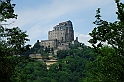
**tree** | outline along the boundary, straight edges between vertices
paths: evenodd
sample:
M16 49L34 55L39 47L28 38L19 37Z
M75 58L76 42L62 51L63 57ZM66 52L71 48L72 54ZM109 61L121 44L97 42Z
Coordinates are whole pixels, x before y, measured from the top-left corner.
M9 51L9 52L8 56L9 54L12 55L20 55L30 47L30 45L27 45L25 46L26 41L29 41L28 37L27 39L28 36L25 31L24 33L22 30L19 29L21 28L15 27L10 29L8 28L3 28L3 33L1 33L2 43L4 45L6 45Z
M92 82L123 82L124 80L124 63L123 64L124 60L124 4L119 1L120 0L115 0L115 1L117 5L118 11L116 13L118 17L118 21L113 22L115 23L108 22L104 20L101 19L100 11L100 7L96 12L97 12L95 18L96 16L96 21L94 22L93 23L98 26L94 28L91 34L90 32L89 35L93 38L88 41L93 45L94 49L98 56L97 57L95 61L91 63L91 67L93 67L90 72L91 73L90 80L92 80ZM104 43L105 45L106 42L108 46L106 47L105 47ZM110 46L112 47L107 47ZM88 82L88 80L86 81Z
M7 20L5 19L16 18L18 17L16 16L18 15L14 14L14 10L15 4L11 4L11 0L0 0L0 22L5 21Z
M100 10L100 9L99 7L97 11L96 11L97 13L95 17L96 17L96 21L92 23L94 23L94 24L98 26L94 28L91 34L90 32L89 35L93 38L89 40L89 41L96 50L98 50L99 47L102 47L103 44L106 43L110 45L117 50L117 54L121 56L123 56L124 50L124 44L123 46L124 42L124 4L120 2L118 1L120 0L116 0L116 2L118 10L116 13L118 17L118 21L116 21L113 23L110 22L110 23L101 19Z
M5 21L6 23L7 21L7 19L13 18L17 18L17 16L18 15L14 14L14 8L15 4L11 4L11 0L1 0L0 3L0 42L1 46L5 45L4 46L4 48L7 49L6 52L9 56L9 54L13 55L11 54L15 55L19 55L23 53L26 48L29 48L29 45L25 46L26 41L30 40L26 38L29 36L25 33L27 32L23 32L22 30L19 29L21 28L16 27L9 29L11 28L4 28L2 23L1 25L1 22ZM6 54L4 53L3 53L4 55Z
M17 16L18 15L14 14L14 8L15 4L11 4L11 0L0 0L0 80L2 82L11 82L11 79L13 78L11 78L15 70L14 69L15 67L20 61L17 60L20 58L14 55L22 55L22 53L28 49L29 49L30 45L25 45L26 41L30 40L28 39L27 38L28 34L27 36L26 32L24 32L21 30L19 29L21 28L16 27L9 29L11 28L5 28L4 29L3 24L1 24L3 21L7 22L7 19L13 18L17 18Z
M43 50L43 49L40 45L40 43L38 39L37 41L32 48L31 47L30 53L36 53L34 54L39 53L41 52L38 52ZM41 49L41 50L40 51L40 49Z
M47 69L45 64L40 61L30 61L26 59L23 61L18 63L20 64L17 66L16 67L16 74L13 75L14 79L12 79L12 82L45 82L41 80L44 80L47 75L46 72L47 74Z
M60 50L58 51L57 52L57 56L59 59L63 59L64 58L68 55L69 51L70 50Z

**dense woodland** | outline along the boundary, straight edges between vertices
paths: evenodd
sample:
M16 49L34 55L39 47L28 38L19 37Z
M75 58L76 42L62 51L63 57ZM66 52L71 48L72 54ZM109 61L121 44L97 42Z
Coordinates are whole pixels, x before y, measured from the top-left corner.
M86 46L86 45L82 43L79 45L73 45L70 50L60 50L58 51L56 56L55 56L58 60L58 62L54 64L51 65L49 70L46 69L46 64L40 61L39 61L29 58L29 54L34 53L39 53L45 56L48 56L51 51L53 55L53 49L45 48L45 51L43 47L39 45L39 41L36 42L32 48L31 45L26 45L26 42L29 41L28 36L25 31L22 31L19 27L7 28L4 27L3 22L8 22L6 21L13 18L17 19L18 14L17 16L14 12L14 10L15 4L11 3L11 0L1 0L0 3L0 82L124 82L124 4L119 1L120 0L115 0L116 6L117 4L117 9L118 9L116 13L117 15L117 21L113 22L109 22L101 19L100 11L100 7L96 12L95 18L96 18L95 22L92 23L96 25L96 26L93 30L89 35L92 37L89 41L90 44L91 42L92 47Z

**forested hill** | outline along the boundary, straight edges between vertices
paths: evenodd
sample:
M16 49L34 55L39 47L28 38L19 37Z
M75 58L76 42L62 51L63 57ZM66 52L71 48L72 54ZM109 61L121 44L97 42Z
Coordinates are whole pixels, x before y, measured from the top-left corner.
M90 44L91 42L92 47L89 47L83 44L79 45L73 45L70 50L59 50L56 55L52 55L58 59L57 63L51 65L48 71L46 64L46 63L30 58L29 55L31 53L41 53L41 55L47 56L51 54L48 54L53 52L53 49L46 48L45 51L43 47L39 46L39 43L35 43L34 47L31 48L31 45L27 45L25 44L28 40L29 42L28 36L25 31L22 31L19 27L15 27L9 28L4 26L3 22L7 22L10 19L16 19L18 15L15 14L14 11L15 4L11 4L11 0L1 0L0 3L0 82L124 82L124 3L120 2L120 0L115 0L115 2L117 9L116 16L117 14L117 20L114 22L109 22L105 20L103 20L101 15L100 13L100 9L99 7L96 11L96 15L95 16L96 20L92 23L96 25L96 26L91 33L88 34L92 37L89 41Z
M16 82L18 80L26 80L28 82L80 82L84 80L84 78L88 76L87 70L88 68L87 69L87 64L94 60L95 58L95 54L92 48L87 46L83 44L81 45L73 45L71 49L69 50L59 50L57 53L56 58L58 59L57 63L51 65L48 71L46 65L46 64L41 61L36 61L38 60L31 61L24 64L22 63L24 62L20 62L20 65L15 68L17 69L21 69L20 71L15 74L17 74L15 78ZM43 48L39 46L38 46L37 42L32 49L39 53L38 51ZM43 55L43 53L47 55L49 55L47 51L46 53L44 50L42 52L40 51Z

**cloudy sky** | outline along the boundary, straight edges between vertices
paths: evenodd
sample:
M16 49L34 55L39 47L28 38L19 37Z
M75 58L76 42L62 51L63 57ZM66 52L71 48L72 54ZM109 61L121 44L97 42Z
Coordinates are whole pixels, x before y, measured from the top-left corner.
M15 9L15 13L18 14L18 19L13 21L15 21L15 23L11 25L20 27L23 31L27 31L27 33L29 36L30 40L29 44L33 44L37 41L35 40L47 40L48 38L48 31L51 30L52 30L53 26L57 25L58 23L66 21L71 20L73 24L75 35L75 37L79 37L79 41L86 44L87 45L89 45L89 43L87 42L90 38L88 34L88 33L92 31L95 26L91 23L95 21L95 16L97 8L101 8L101 11L102 19L112 22L116 20L117 17L115 13L117 11L115 2L113 1L115 0L11 0L13 1L11 2L16 4ZM124 0L120 0L122 1Z

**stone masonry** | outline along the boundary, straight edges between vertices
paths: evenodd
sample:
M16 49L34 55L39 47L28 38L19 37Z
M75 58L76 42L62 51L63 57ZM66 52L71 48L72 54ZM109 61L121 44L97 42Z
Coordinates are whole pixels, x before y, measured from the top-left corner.
M45 47L56 48L60 48L61 46L61 49L69 49L64 47L68 47L68 42L74 41L74 32L72 23L69 19L69 21L59 23L58 25L54 26L52 31L48 31L48 40L41 40L40 45Z

